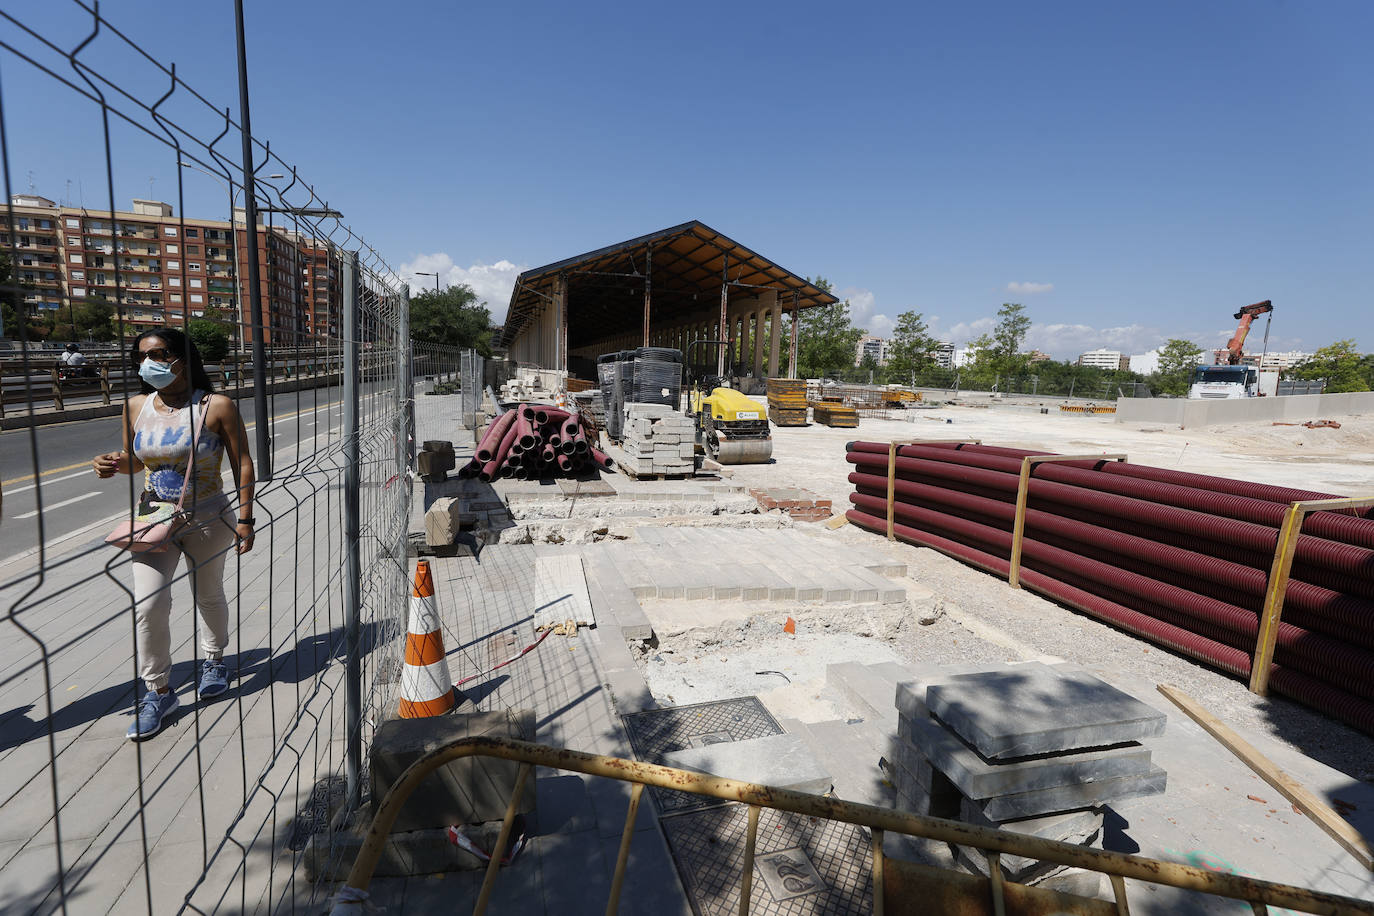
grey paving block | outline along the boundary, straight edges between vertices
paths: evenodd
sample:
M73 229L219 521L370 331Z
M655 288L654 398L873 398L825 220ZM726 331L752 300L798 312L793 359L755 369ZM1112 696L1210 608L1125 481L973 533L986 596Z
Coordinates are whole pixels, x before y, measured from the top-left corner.
M647 640L653 637L652 627L633 591L622 576L609 556L597 545L587 545L582 551L586 570L588 587L592 594L594 610L600 615L603 609L619 628L624 639L631 640Z
M906 600L907 594L905 588L892 582L880 573L869 568L860 566L852 566L847 568L849 572L865 582L869 583L876 593L874 601L884 604L900 603Z
M777 601L796 600L798 589L796 584L785 579L780 575L761 563L747 563L740 566L747 574L749 584L744 587L743 600L760 600Z
M898 717L904 719L915 717L925 718L930 715L926 702L927 691L930 686L946 682L959 675L987 671L1000 671L1009 666L1002 664L970 663L952 666L942 666L925 663L912 663L900 667L904 676L894 680L896 687L895 701ZM878 666L879 670L890 676L896 676L893 668ZM891 666L896 663L884 663Z
M620 912L627 913L639 912L656 916L693 916L692 909L662 835L656 829L636 834L629 851L622 891ZM602 854L607 867L607 876L613 876L619 853L620 836L602 838Z
M1035 837L1101 849L1104 814L1102 808L1093 808L1036 818L998 823L987 819L977 805L964 799L960 808L960 820L978 826L995 828ZM1040 863L1036 860L1003 853L1002 860L1003 872L1013 880L1024 883L1023 878L1031 877ZM981 874L988 875L985 859L980 855L974 860L982 865Z
M531 852L537 857L544 913L604 915L610 885L609 873L604 858L602 842L582 835L551 835L533 839ZM526 906L526 912L533 908Z
M1007 758L1103 746L1144 739L1163 733L1166 715L1087 673L1071 669L1054 669L1039 663L1030 663L1003 671L958 676L944 683L933 685L927 690L927 705L946 725L987 758Z
M886 807L892 806L895 794L878 763L885 751L886 735L873 723L864 721L851 724L841 720L811 723L785 719L779 722L790 733L800 737L833 778L835 796L846 800Z
M1091 807L1132 798L1163 794L1167 784L1167 775L1162 768L1153 765L1147 774L1103 779L1089 783L1040 789L1014 794L1006 794L974 802L987 818L994 821L1004 821L1021 819Z
M498 820L503 818L514 788L518 763L490 757L467 757L443 765L418 786L396 819L394 830L408 831ZM535 740L534 713L533 709L483 713L464 713L419 719L393 719L382 724L377 730L371 749L372 798L382 798L407 767L423 754L457 738L485 735ZM535 794L533 782L527 782L518 811L527 813L535 809Z
M826 665L826 684L838 692L853 704L856 712L863 716L891 724L896 718L893 701L894 683L883 675L858 662L846 662Z
M596 816L583 779L577 775L563 774L559 775L539 776L535 781L536 803L536 813L534 818L536 834L571 834L594 830L596 826Z
M1102 779L1129 776L1143 776L1152 769L1149 749L1138 744L1100 750L1003 762L987 761L934 719L911 718L902 721L904 739L921 748L925 756L970 798L983 799L998 795L1093 782Z
M664 755L664 765L715 775L742 781L812 793L824 793L831 788L833 779L800 736L789 734L781 734L672 751Z
M584 777L587 794L595 813L596 831L599 838L620 837L623 831L632 790L631 783L608 778ZM646 790L642 795L639 808L636 815L635 832L653 830L656 825L656 815L651 792Z

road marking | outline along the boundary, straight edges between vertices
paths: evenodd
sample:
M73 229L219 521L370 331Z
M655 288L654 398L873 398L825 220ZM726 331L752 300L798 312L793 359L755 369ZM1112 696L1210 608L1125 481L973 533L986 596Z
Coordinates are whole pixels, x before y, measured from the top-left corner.
M45 480L44 483L53 483L85 476L94 472L88 467L84 470L58 477ZM32 490L37 488L38 484L36 483L8 490L8 494L11 495Z
M80 502L93 496L100 495L100 491L91 491L91 492L47 506L43 506L43 511L50 511ZM29 512L14 516L14 520L21 520L34 517L40 513L37 509Z

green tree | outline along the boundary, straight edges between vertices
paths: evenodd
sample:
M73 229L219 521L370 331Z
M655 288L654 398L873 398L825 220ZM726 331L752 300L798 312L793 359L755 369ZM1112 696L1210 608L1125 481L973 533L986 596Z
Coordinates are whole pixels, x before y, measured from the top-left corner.
M3 326L0 335L16 340L25 337L30 341L44 341L51 333L51 324L41 315L30 315L22 300L22 286L13 275L12 265L7 254L0 252L0 322Z
M220 362L231 352L229 329L222 323L202 317L193 319L188 323L187 332L205 362Z
M457 284L439 292L422 292L411 299L410 314L410 326L412 339L417 342L428 342L475 349L485 357L492 356L490 311L468 284Z
M80 340L109 341L116 339L117 335L114 305L99 295L82 300L73 300L68 306L55 310L52 337L57 340L76 341ZM71 323L75 316L75 326Z
M907 311L899 314L888 349L888 368L890 376L898 382L909 381L912 375L924 373L932 364L931 353L938 343L931 335L921 313Z
M1000 375L1009 376L1024 375L1029 363L1029 354L1022 353L1021 349L1032 323L1021 304L1003 303L998 312L998 322L991 335L991 345L988 349L994 370Z
M1354 339L1344 339L1317 350L1313 356L1293 368L1292 374L1298 378L1326 380L1325 392L1332 393L1367 391L1372 389L1365 360L1356 350Z
M1183 339L1169 339L1159 352L1158 368L1150 378L1151 386L1156 392L1181 396L1186 395L1191 385L1195 369L1204 350L1191 341Z

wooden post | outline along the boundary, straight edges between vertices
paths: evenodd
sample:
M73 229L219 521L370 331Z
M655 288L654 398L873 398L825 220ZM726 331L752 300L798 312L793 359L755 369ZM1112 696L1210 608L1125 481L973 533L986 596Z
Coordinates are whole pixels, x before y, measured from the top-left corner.
M1277 542L1268 582L1253 661L1249 691L1262 696L1267 695L1267 687L1293 559L1303 522L1308 512L1374 506L1374 497L1360 497L1311 500L1292 503L1284 517Z
M1028 498L1028 485L1032 467L1036 464L1048 462L1087 461L1127 461L1127 456L1123 454L1101 455L1040 455L1026 456L1023 460L1019 478L1008 579L1009 584L1014 588L1021 588L1019 580L1020 573L1022 545L1024 537L1025 515Z
M727 252L724 256L722 280L718 339L728 342L727 314L729 285L728 280L728 271L729 257ZM718 354L718 360L717 375L725 376L725 365L729 346L717 346Z
M650 346L651 297L652 246L650 243L647 250L643 311L643 346Z
M961 444L981 444L981 439L937 440L911 439L895 440L890 443L888 457L888 475L886 508L887 512L887 536L889 540L894 540L895 508L895 459L898 448L907 445L929 445L954 443Z
M799 307L799 293L794 290L791 320L790 349L790 378L795 379L799 378L798 365L798 351L799 329L798 321Z

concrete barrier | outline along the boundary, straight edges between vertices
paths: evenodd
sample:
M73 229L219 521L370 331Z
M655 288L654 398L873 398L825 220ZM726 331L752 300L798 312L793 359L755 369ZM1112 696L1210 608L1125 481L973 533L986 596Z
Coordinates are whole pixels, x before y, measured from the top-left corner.
M1347 393L1235 399L1207 399L1125 398L1117 400L1116 423L1155 423L1174 426L1184 429L1235 423L1286 421L1293 422L1374 413L1374 392L1353 392Z

